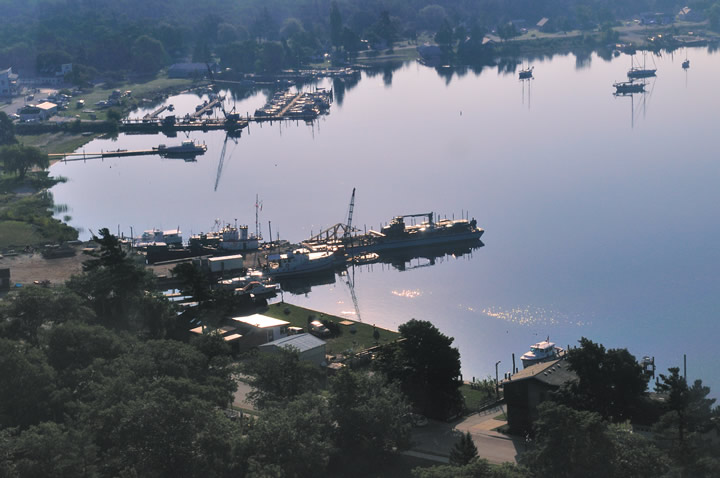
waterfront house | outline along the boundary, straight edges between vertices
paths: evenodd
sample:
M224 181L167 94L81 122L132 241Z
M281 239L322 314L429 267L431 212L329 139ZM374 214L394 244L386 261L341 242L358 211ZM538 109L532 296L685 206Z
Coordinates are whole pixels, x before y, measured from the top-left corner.
M531 429L534 422L538 416L537 407L548 398L549 394L567 383L577 380L577 375L568 368L568 362L563 359L540 363L525 368L502 382L507 409L508 425L512 433L517 433L521 434Z
M259 350L264 353L277 353L282 350L297 350L300 360L307 361L319 366L325 363L326 347L326 342L308 333L291 335L272 342L269 342L260 346Z

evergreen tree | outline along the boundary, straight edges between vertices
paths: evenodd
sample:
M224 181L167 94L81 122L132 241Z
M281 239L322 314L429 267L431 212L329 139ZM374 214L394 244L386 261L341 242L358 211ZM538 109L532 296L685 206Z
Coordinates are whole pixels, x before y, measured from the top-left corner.
M450 453L449 461L451 465L462 466L469 464L478 454L478 450L474 443L469 431L460 436L460 439L454 446Z

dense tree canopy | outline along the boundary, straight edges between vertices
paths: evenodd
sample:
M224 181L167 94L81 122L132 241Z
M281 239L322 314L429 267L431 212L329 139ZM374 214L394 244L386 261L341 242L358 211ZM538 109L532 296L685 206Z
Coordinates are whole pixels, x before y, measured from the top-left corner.
M429 322L413 319L399 327L402 340L383 349L375 362L377 369L381 371L392 381L399 381L404 392L420 412L430 417L445 418L458 414L462 410L463 403L459 388L462 383L460 377L460 355L457 348L452 347L453 338L445 336Z
M37 148L20 144L12 144L0 147L0 160L8 170L16 173L21 180L24 179L28 171L35 167L46 169L49 165L49 159L47 154L43 153Z
M617 421L623 421L633 417L637 412L646 393L649 378L643 371L642 367L626 349L614 349L606 350L601 344L597 344L586 338L582 338L578 347L569 350L567 359L570 367L578 376L578 381L570 384L562 400L576 408L598 412L605 418Z

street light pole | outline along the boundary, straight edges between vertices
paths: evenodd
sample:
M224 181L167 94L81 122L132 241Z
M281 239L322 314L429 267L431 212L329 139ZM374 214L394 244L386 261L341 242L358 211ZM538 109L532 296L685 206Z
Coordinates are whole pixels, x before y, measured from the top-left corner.
M499 390L498 371L498 366L501 362L502 361L497 361L495 365L496 373L496 398L499 398Z

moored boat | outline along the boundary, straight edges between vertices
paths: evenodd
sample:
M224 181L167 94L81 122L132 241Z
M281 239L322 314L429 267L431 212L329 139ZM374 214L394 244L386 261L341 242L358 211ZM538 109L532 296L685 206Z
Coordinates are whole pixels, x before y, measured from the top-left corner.
M332 269L335 264L335 256L333 252L324 251L322 252L312 252L306 249L302 248L287 253L268 255L268 265L264 272L274 279L279 279L292 277L296 277L308 274Z
M161 156L170 157L183 157L200 155L205 153L207 149L207 145L198 143L192 140L186 140L177 146L167 146L162 144L155 148Z
M557 359L564 355L564 349L549 341L549 337L545 340L532 345L529 351L522 355L521 359L524 368L525 368L538 363Z
M625 82L617 82L612 85L616 90L616 92L621 94L626 93L637 93L644 92L644 87L645 87L644 83L635 83L633 80Z

